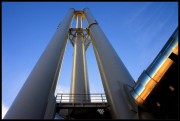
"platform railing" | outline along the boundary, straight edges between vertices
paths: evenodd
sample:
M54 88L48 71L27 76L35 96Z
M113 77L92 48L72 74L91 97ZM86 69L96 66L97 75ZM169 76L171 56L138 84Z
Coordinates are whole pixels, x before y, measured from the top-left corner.
M107 103L107 100L105 94L101 93L97 93L85 94L77 94L61 93L57 93L56 98L56 103L67 103L65 102L69 103L73 102L88 103ZM83 97L90 97L89 100L88 100Z

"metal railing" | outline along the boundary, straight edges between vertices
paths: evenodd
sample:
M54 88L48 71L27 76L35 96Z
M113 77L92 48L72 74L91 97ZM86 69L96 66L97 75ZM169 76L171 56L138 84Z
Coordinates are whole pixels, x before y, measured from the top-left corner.
M61 93L57 93L56 98L56 103L66 103L67 101L67 103L71 102L69 103L73 102L88 103L107 103L107 100L105 94L101 93L84 94L77 94ZM88 99L84 98L86 97L90 97Z

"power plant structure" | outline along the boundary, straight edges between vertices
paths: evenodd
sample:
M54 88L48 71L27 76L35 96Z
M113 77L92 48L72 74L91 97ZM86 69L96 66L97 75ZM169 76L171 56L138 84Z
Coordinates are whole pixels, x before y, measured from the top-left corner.
M143 102L148 102L148 97L162 79L166 72L173 64L173 61L176 65L173 68L176 73L178 51L178 30L176 30L160 53L146 71L144 71L136 83L117 54L95 19L88 8L81 10L75 10L74 8L70 8L60 25L58 27L54 35L38 61L24 84L4 118L5 119L142 119L163 118L165 117L157 117L152 111L157 109L146 110L148 104ZM55 96L55 92L59 74L66 46L68 39L74 48L73 64L70 94L66 94L60 93ZM100 74L105 93L106 94L90 94L89 88L89 84L86 61L86 51L91 43L92 44L95 55L97 61ZM87 28L82 28L82 22L85 18L88 24ZM71 24L74 17L76 20L76 28L71 28ZM172 58L168 59L170 54ZM176 96L172 98L176 100ZM172 110L176 110L175 106ZM178 78L174 79L178 81Z

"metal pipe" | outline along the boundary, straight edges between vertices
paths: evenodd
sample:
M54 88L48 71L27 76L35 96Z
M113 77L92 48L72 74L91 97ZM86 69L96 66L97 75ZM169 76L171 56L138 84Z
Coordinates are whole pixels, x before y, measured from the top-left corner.
M112 116L115 119L137 119L138 116L136 112L131 111L125 98L127 98L122 94L124 93L123 86L123 85L127 85L131 87L132 87L136 84L121 60L118 56L114 49L99 26L97 22L93 17L90 12L88 8L84 8L84 13L88 23L90 32L90 36L92 40L93 48L95 53L99 68L101 77L105 92L108 102L110 105ZM134 106L137 108L137 105L136 105L134 100L132 100ZM127 99L131 99L133 98L129 98Z
M166 58L168 58L173 51L173 50L176 46L177 44L178 46L178 28L176 28L176 29L171 36L167 42L157 56L151 64L146 70L148 74L152 77L154 77L155 73L157 73L157 72L160 67L164 62Z
M33 69L23 86L19 92L13 103L5 116L5 119L43 119L46 111L47 105L49 102L49 98L53 92L50 91L54 91L56 86L57 82L58 73L60 69L67 41L68 33L71 21L73 16L74 11L75 10L71 8L66 15L61 24L54 35L50 42L43 53Z
M84 39L82 35L83 35L82 30L82 16L81 14L77 14L76 17L77 22L76 25L77 31L75 40L74 45L74 51L73 68L72 76L71 89L71 93L74 94L89 94L89 90L87 74L86 63L85 52L85 48ZM89 99L89 95L76 95L70 99L74 102L79 102L83 101L87 102L90 98Z
M145 101L147 97L151 92L157 84L161 79L166 72L172 64L174 62L168 57L171 55L178 45L178 28L176 28L176 29L164 46L156 57L146 70L144 70L142 74L139 77L137 83L132 92L132 95L138 104L140 105Z

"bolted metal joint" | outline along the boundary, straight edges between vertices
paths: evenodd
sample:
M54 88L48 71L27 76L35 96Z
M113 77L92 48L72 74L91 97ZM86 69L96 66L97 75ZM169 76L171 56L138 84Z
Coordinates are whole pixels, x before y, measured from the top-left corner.
M85 18L84 11L80 10L76 10L74 13L74 18L77 18L77 15L80 14L82 15L82 20Z
M89 45L90 45L91 41L89 38L89 29L87 28L70 28L69 31L69 37L68 37L72 45L74 46L74 42L76 37L80 35L81 36L84 38L83 40L85 44L86 49L86 51Z

